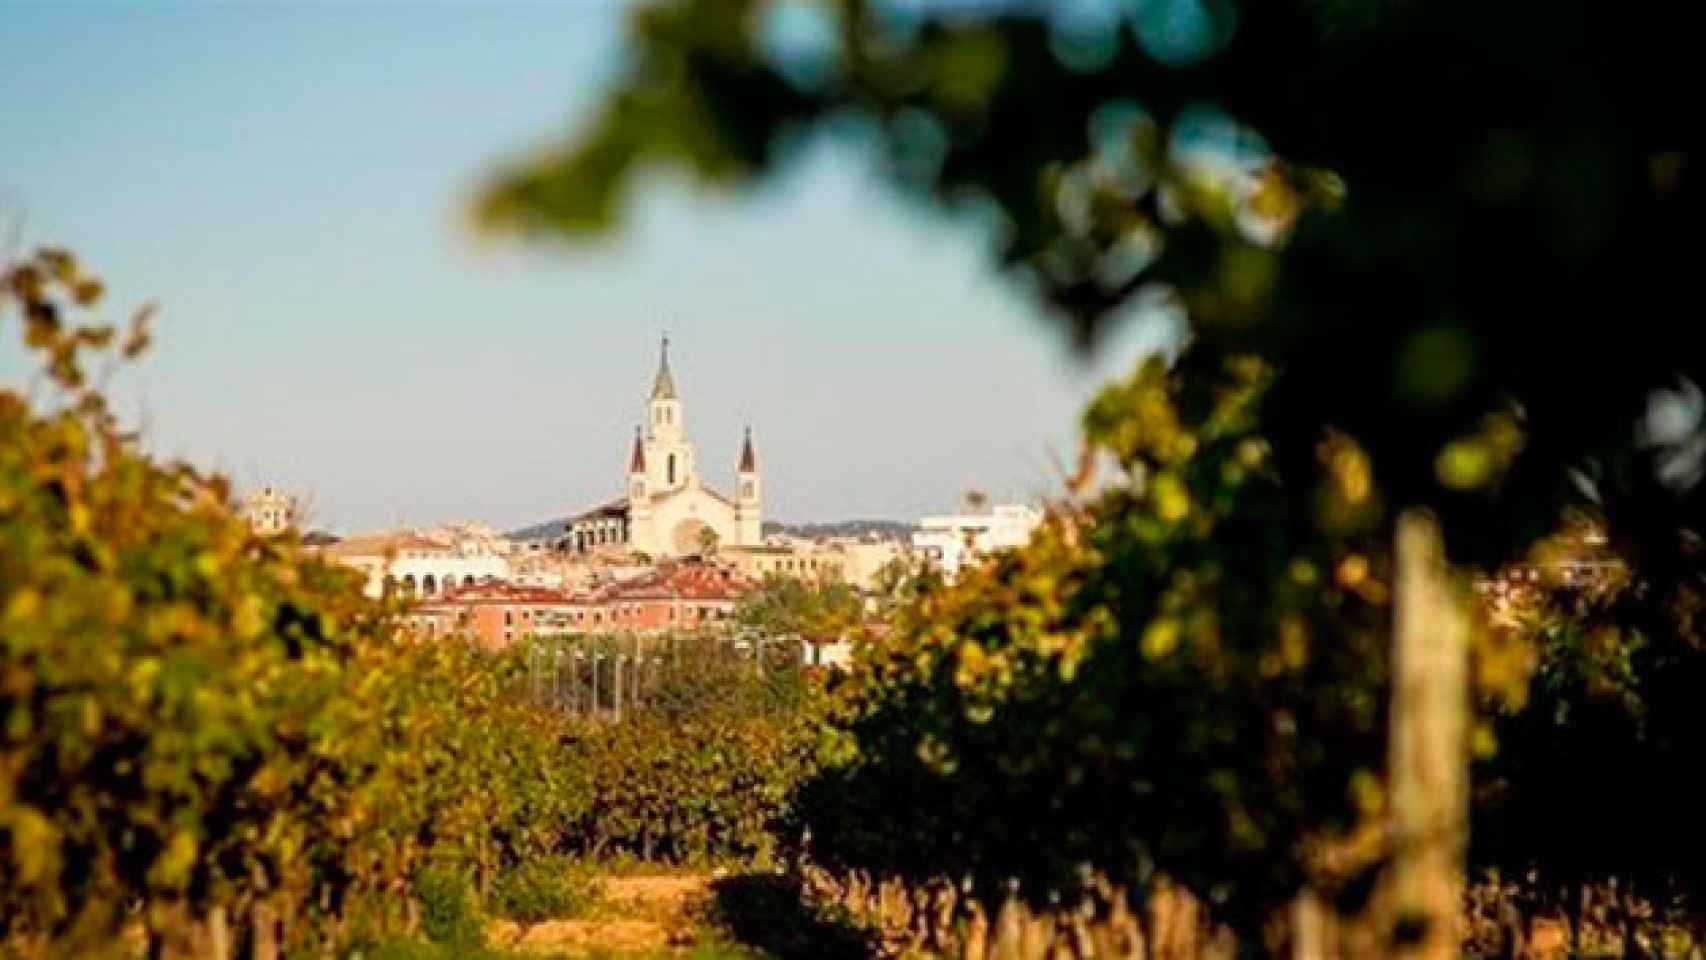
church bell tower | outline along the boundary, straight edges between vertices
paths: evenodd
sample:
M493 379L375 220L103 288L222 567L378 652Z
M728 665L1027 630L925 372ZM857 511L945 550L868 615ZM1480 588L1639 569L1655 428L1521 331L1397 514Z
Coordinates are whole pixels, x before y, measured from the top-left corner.
M682 489L697 483L692 444L686 440L683 419L683 409L669 360L669 340L666 335L662 340L659 365L654 380L648 405L647 441L645 445L645 458L648 471L648 490L655 495Z

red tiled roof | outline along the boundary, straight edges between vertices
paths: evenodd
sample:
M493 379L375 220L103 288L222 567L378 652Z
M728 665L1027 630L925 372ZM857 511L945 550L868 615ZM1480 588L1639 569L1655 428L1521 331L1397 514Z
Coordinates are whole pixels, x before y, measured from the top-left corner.
M439 597L425 598L415 604L416 611L429 612L485 604L521 604L539 606L594 606L608 603L653 600L672 600L732 603L755 587L752 581L729 569L699 562L679 562L660 566L636 579L603 584L582 592L558 588L518 585L489 580L467 586L452 588Z
M611 584L598 593L599 600L677 599L734 601L754 586L743 577L727 569L702 563L678 563L662 566L639 579Z
M510 603L544 605L567 605L579 602L577 596L563 589L488 581L466 586L453 588L438 598L429 599L420 603L417 607L451 606L484 603Z

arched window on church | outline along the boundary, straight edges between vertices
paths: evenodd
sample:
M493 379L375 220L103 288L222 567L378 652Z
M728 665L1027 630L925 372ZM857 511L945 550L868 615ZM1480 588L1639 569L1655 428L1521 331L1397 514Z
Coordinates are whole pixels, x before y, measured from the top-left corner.
M676 482L676 458L674 454L670 454L667 461L667 482L672 485Z

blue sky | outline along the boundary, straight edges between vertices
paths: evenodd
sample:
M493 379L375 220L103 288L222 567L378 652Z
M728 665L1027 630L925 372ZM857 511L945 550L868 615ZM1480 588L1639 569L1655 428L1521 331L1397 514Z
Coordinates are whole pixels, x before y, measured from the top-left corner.
M1134 328L1087 368L992 269L978 234L888 196L853 148L823 143L789 176L748 194L708 194L662 178L642 187L627 229L592 248L478 241L461 224L471 190L506 158L571 133L620 64L620 3L363 5L23 4L0 0L0 212L22 216L25 242L69 245L109 281L112 317L149 298L161 303L157 349L113 384L122 411L142 424L152 450L228 471L240 484L277 483L311 495L319 522L340 529L473 518L508 528L618 496L627 443L641 412L660 333L669 332L689 430L710 481L727 486L744 422L753 423L771 518L909 517L950 506L968 487L1021 498L1057 488L1051 457L1070 458L1076 413L1099 380L1126 367L1151 340ZM13 384L25 376L15 329L0 330L0 377Z

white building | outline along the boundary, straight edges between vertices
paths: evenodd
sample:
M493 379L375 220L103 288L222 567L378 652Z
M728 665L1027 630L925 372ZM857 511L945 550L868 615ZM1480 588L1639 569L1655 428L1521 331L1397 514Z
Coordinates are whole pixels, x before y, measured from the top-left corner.
M1023 504L996 505L986 512L923 517L912 537L914 552L923 562L940 570L952 579L963 566L991 553L1024 545L1042 522L1043 514L1038 508Z
M492 580L507 582L512 578L511 565L506 555L511 546L491 529L465 523L426 531L393 531L355 535L324 548L323 554L330 560L361 571L366 576L365 593L376 598L389 591L425 598L440 596L448 590Z
M883 570L892 564L900 564L903 568L911 563L911 553L907 544L901 541L889 539L846 539L830 540L830 548L840 552L844 557L843 578L849 583L862 590L871 590L877 587Z
M694 446L685 429L684 409L669 362L667 337L648 401L645 427L636 431L625 480L626 496L569 518L562 541L567 551L581 553L614 548L646 554L654 560L696 554L717 547L754 546L761 544L761 481L749 428L746 432L736 465L734 495L719 494L703 480Z
M255 533L264 536L277 535L293 529L298 521L298 504L296 499L271 486L265 486L248 492L242 499L238 508L239 514L250 526Z

